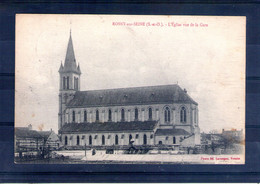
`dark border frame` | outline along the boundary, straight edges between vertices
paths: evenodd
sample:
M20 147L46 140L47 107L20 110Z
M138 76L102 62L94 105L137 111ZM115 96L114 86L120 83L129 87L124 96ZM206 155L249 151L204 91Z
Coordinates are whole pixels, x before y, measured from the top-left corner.
M141 1L104 1L82 1L78 0L73 3L70 1L24 1L12 1L0 3L0 83L0 178L0 182L32 182L36 183L43 182L161 182L260 182L260 102L260 26L259 22L260 18L260 5L255 1L215 1L211 2L207 1ZM229 16L247 16L246 76L246 165L159 165L99 165L34 165L26 164L18 165L14 164L14 102L14 76L15 56L15 13L60 14L128 14L151 15L206 15Z

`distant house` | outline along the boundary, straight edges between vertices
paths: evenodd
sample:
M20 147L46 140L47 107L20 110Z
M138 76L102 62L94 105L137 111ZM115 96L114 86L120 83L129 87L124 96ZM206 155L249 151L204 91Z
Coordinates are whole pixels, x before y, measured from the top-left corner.
M28 127L16 127L15 130L15 152L35 152L39 151L39 150L47 147L50 149L57 149L60 145L59 136L52 131L40 131L32 130L32 128L30 124Z
M222 135L224 138L229 140L233 142L239 142L243 140L243 132L242 128L241 130L232 129L230 130L226 130L222 129Z
M238 143L242 141L243 139L243 130L238 130L234 129L230 130L225 130L223 128L221 133L211 133L207 134L205 133L201 133L201 144L204 145L209 145L213 143L216 144L229 144Z
M29 127L19 127L15 128L15 151L18 152L36 151L42 146L44 141L41 135L36 131L31 129L30 125Z
M212 143L215 144L220 144L222 139L222 135L220 134L214 133L216 134L211 133L211 134L202 133L201 136L201 144L204 145L211 145Z
M41 136L43 139L45 143L45 146L50 147L52 149L58 149L60 146L60 140L57 134L56 135L54 131L38 131L38 132Z

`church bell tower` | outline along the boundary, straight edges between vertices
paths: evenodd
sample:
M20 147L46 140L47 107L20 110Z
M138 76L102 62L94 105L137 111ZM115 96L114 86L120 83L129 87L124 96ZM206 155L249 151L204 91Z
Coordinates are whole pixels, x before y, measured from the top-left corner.
M60 70L59 68L60 80L59 96L59 100L58 129L60 129L66 122L65 118L66 116L66 105L73 97L75 92L80 90L80 77L81 73L80 69L79 64L77 65L74 52L72 40L71 31L70 30L70 35L68 44L67 49L64 65L61 62Z

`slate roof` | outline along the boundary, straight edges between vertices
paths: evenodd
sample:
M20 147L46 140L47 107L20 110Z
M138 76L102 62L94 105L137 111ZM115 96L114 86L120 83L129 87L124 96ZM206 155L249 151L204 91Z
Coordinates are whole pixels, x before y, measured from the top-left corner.
M51 133L51 131L38 131L38 132L44 139L48 139Z
M34 130L30 130L27 128L22 128L24 127L18 128L19 127L15 128L15 136L18 138L27 138L38 139L43 137L38 133L38 132Z
M157 121L148 121L142 122L138 121L134 121L132 122L112 122L96 123L98 122L90 123L69 123L64 125L59 131L59 133L64 133L83 132L105 132L110 131L108 132L127 131L153 131L157 124Z
M177 135L175 136L180 135L190 135L188 132L183 129L157 129L157 132L156 130L155 135L159 136L166 135Z
M125 105L151 104L168 103L188 103L197 104L187 93L176 84L174 85L164 85L158 86L138 87L129 88L109 89L101 90L81 91L77 91L74 96L74 97L67 105L67 107L85 107L102 106Z
M15 136L18 138L25 138L40 139L42 138L47 140L51 133L51 131L42 131L30 130L26 127L16 127L15 130Z

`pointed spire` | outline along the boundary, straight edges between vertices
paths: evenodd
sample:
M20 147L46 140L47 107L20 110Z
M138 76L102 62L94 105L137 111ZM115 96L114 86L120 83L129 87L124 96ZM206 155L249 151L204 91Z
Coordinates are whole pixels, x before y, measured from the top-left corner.
M79 74L81 74L80 66L78 62L78 66L77 69Z
M59 72L63 72L64 68L61 60L61 66L60 64Z
M76 61L74 51L72 39L71 33L71 29L70 31L70 35L68 44L67 49L65 60L64 69L65 72L76 72L76 73L78 72L77 69Z

